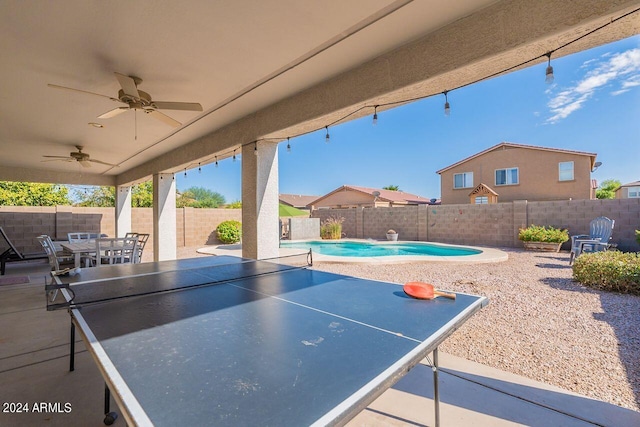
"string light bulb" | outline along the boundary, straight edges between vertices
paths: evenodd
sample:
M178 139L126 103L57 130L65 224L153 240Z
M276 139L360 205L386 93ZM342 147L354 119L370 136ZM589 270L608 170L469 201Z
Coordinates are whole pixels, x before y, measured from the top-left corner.
M548 58L548 65L546 68L546 73L545 71L546 76L545 81L548 84L552 84L554 81L554 77L553 68L550 64L550 63L552 52L548 52L546 55Z
M236 160L236 153L235 155L236 150L234 150L233 153L233 162L237 161Z
M450 105L448 101L448 90L445 90L443 93L445 97L444 112L445 116L450 116Z
M198 172L200 175L202 171L201 170L201 165L199 161L198 166Z
M330 143L330 134L329 136L328 126L325 127L326 131L325 142L328 143Z
M186 179L187 175L187 170L185 167L184 172L184 176Z
M254 146L254 155L257 156L258 154L257 145L257 141Z
M218 165L218 159L216 155L215 157L215 166L217 169Z
M375 106L374 107L374 113L372 123L374 126L377 125L378 119L377 111L378 105L377 105Z
M287 137L287 148L286 146L287 152L291 152L290 139L291 138Z

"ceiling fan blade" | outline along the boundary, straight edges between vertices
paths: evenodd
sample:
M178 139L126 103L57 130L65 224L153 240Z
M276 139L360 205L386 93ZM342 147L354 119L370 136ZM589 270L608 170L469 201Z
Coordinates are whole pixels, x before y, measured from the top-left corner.
M68 157L50 156L42 156L45 157L54 157L46 160L41 160L41 162L63 161L72 162L74 159L70 157Z
M111 118L129 110L129 107L119 107L114 109L102 114L103 115L98 116L99 119L104 119Z
M109 163L94 159L90 159L87 161L97 163L114 167L119 167L118 165Z
M90 163L88 163L92 160L81 160L77 161L79 162L81 166L87 168L91 167Z
M174 127L178 127L181 126L181 123L174 119L156 110L148 109L149 110L145 110L144 109L145 113L150 114L155 118L169 125Z
M203 111L201 104L197 103L177 102L173 102L153 101L151 105L158 109L178 110L193 111Z
M73 160L73 157L67 156L59 156L47 155L43 155L43 157L48 158L60 160Z
M102 97L107 98L113 101L120 102L121 102L119 99L108 96L83 90L72 88L62 86L53 84L48 84L48 86L52 88L59 89L68 90L83 93Z
M129 76L124 75L117 72L115 72L116 77L121 85L124 94L131 96L137 99L140 99L140 95L137 89L136 83L135 83L134 79Z

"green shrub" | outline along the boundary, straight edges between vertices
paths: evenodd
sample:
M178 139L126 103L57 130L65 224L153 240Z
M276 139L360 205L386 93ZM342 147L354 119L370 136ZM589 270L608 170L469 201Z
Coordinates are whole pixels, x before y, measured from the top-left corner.
M344 218L334 217L329 217L322 223L320 231L321 237L323 239L340 239L342 235L342 223L344 222Z
M240 242L242 233L242 227L239 221L232 220L228 220L219 224L216 230L217 234L217 238L223 243L227 244Z
M563 243L569 240L568 230L555 228L551 226L547 227L543 226L532 225L519 231L518 239L527 242L540 242Z
M635 230L635 234L637 243L639 243L640 245L640 230Z
M585 285L596 288L624 293L628 293L640 295L640 253L627 252L627 253L613 250L607 251L583 254L576 258L573 267L573 279Z

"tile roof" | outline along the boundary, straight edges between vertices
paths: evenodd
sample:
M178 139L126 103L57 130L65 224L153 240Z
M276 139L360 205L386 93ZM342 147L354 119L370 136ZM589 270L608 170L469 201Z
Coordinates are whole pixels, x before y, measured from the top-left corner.
M287 205L298 208L304 208L312 202L318 199L321 196L311 195L305 195L283 194L279 194L279 201Z
M356 191L368 194L372 196L375 191L379 192L378 200L396 203L417 204L431 204L430 199L417 195L401 191L388 190L366 187L347 185L342 186L314 200L314 202L325 198L339 191L345 190Z
M536 150L557 152L566 153L589 156L592 157L592 166L597 155L598 154L593 153L571 150L537 146L505 142L498 144L455 163L439 170L435 172L439 174L445 171L482 155L500 148L507 147L531 149Z

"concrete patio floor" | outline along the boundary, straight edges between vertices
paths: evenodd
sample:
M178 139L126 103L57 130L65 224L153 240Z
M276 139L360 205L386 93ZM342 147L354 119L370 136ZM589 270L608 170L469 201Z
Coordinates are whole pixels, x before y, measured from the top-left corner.
M100 373L78 335L76 349L76 368L73 373L68 371L69 331L69 315L64 311L46 312L43 287L48 273L48 264L40 263L9 264L6 277L29 277L29 283L0 286L0 399L0 426L101 426L102 422L104 384ZM640 426L640 413L582 396L548 385L445 354L440 353L441 426L510 426L519 425L542 426ZM425 360L351 421L348 426L434 426L432 371ZM26 403L31 407L39 403L52 404L46 412L11 413L10 403ZM125 425L124 419L119 418L114 425ZM118 409L113 401L112 409Z

